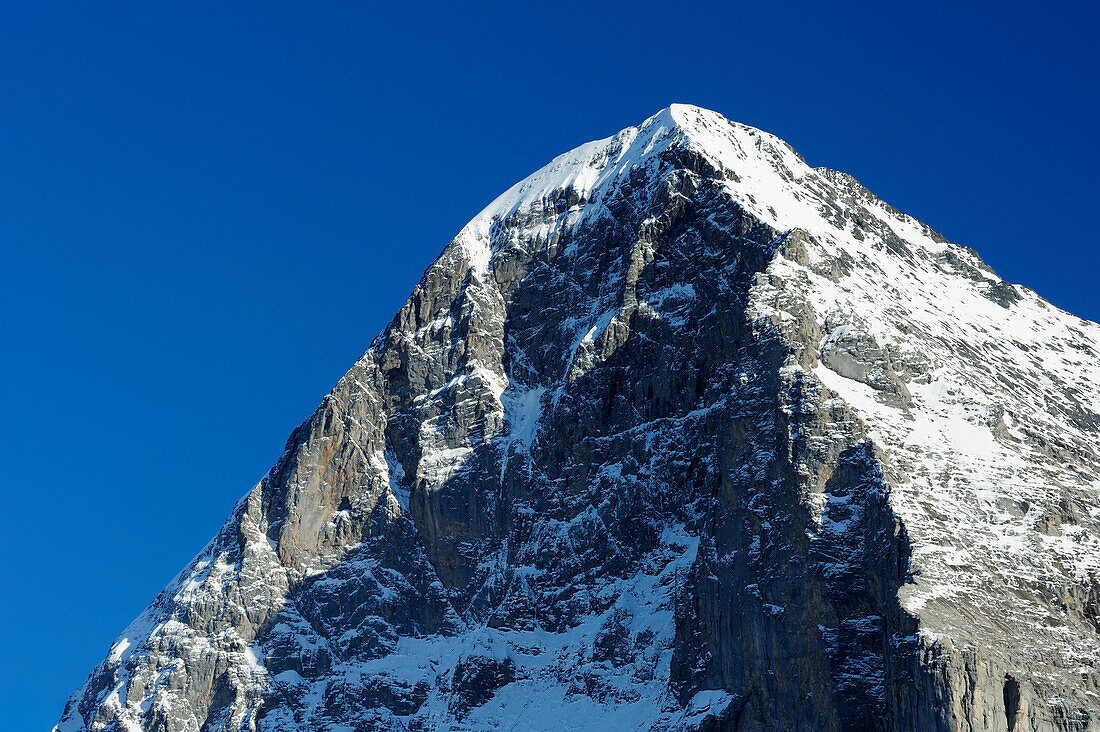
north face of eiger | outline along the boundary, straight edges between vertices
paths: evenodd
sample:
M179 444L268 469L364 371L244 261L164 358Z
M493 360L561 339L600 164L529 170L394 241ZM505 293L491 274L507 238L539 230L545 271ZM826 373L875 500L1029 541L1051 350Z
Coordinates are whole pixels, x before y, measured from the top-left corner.
M846 174L810 166L779 139L698 108L676 104L633 128L565 154L505 193L465 227L426 273L393 321L290 439L279 462L236 507L222 531L126 631L68 705L57 730L270 731L522 730L1100 730L1100 329L999 278L973 253L880 201Z

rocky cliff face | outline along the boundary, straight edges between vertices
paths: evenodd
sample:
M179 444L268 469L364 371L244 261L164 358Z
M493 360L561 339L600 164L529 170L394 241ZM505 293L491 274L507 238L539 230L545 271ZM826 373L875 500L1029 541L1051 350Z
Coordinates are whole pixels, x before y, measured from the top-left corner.
M58 730L693 730L1100 730L1100 327L1058 310L1024 288L1004 283L970 251L884 204L845 174L809 167L784 142L695 107L672 106L639 126L565 154L503 195L469 224L430 267L402 310L290 440L276 466L238 505L222 531L125 632L67 706Z

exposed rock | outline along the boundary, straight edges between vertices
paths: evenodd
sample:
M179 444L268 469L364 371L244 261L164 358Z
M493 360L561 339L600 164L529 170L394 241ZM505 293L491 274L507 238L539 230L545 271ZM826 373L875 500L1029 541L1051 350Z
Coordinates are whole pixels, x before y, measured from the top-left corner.
M912 400L904 384L897 376L891 364L889 353L877 344L872 336L855 327L841 326L828 334L821 346L820 357L822 364L844 378L851 379L867 385L880 392L884 401L889 404L906 408Z

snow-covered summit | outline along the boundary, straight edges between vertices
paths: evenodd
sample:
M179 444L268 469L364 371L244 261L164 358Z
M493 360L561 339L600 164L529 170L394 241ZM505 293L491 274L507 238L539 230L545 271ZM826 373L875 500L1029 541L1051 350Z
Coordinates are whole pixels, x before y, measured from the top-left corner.
M734 122L713 111L687 104L672 104L635 127L626 128L614 136L587 143L559 156L506 191L476 216L460 234L483 239L492 221L502 220L531 203L557 199L564 195L589 203L600 203L603 196L611 195L632 172L656 164L671 150L696 153L725 177L727 191L756 218L781 231L798 228L834 237L834 228L822 209L837 199L837 194L856 198L874 217L883 219L903 237L918 237L932 249L943 250L943 237L919 221L878 200L849 175L824 168L811 168L797 152L778 137L750 126Z

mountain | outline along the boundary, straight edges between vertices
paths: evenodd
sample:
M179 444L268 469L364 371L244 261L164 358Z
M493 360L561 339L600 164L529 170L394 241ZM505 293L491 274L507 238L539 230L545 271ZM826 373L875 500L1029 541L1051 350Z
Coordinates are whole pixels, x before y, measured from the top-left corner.
M288 441L278 463L236 506L222 530L123 634L69 702L57 730L759 730L1100 730L1100 329L999 278L975 253L882 202L847 174L810 166L782 140L694 106L673 105L637 126L570 151L507 191L467 225L430 268L393 320Z

